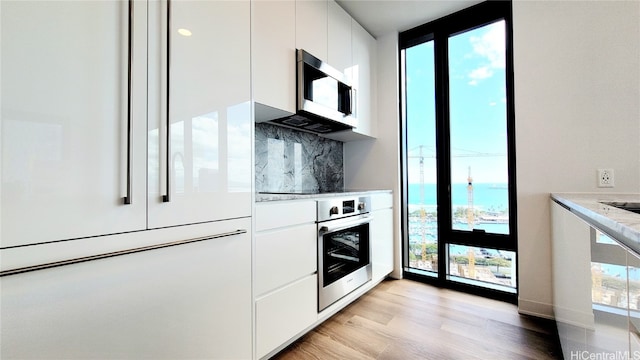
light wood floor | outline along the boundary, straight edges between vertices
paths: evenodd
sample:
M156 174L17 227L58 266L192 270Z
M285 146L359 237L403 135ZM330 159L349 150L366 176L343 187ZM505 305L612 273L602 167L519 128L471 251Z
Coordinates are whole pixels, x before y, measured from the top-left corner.
M445 289L441 289L409 280L385 280L378 286L278 354L273 359L403 359L563 359L554 322L520 315L515 305Z

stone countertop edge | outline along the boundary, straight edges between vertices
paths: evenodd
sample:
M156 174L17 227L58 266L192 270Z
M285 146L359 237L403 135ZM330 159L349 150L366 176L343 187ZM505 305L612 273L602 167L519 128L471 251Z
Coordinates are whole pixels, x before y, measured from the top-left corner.
M590 193L552 193L550 198L554 201L576 215L587 223L611 237L625 247L633 251L640 256L640 215L632 212L616 208L602 203L604 201L608 202L613 201L636 202L640 202L640 194L621 193L617 194L612 193L608 194Z
M314 194L268 194L256 193L255 202L257 203L273 201L296 200L312 200L324 198L357 196L362 195L371 195L379 193L392 193L392 190L348 190L344 192L338 192Z

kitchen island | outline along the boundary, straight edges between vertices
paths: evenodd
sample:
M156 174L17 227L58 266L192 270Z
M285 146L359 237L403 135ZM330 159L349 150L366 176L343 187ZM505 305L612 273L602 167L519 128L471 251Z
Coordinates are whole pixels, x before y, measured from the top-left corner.
M587 194L570 193L566 194L551 194L553 286L553 300L554 314L565 358L638 358L640 354L640 248L640 214L618 208L609 204L632 204L640 202L640 194Z
M625 246L640 254L640 215L629 211L623 210L606 204L613 202L640 203L640 194L599 194L577 193L564 193L560 194L551 194L551 199L555 202L579 217L592 226L614 238Z

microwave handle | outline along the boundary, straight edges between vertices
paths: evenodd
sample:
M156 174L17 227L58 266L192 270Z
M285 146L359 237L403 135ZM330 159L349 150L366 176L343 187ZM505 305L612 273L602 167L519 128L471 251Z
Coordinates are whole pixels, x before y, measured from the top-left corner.
M357 91L356 89L352 87L350 91L350 104L351 106L349 114L346 114L357 118Z

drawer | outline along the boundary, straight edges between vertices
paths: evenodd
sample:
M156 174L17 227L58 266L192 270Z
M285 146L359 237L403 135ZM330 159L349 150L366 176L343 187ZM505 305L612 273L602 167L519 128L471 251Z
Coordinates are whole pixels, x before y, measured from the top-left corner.
M260 231L308 223L315 223L316 219L316 201L293 201L281 202L276 202L256 203L256 231Z
M317 275L311 275L262 298L256 302L256 333L257 357L261 358L312 325L317 321Z
M257 233L255 237L256 250L255 257L255 294L259 295L316 272L317 268L317 233L315 224L307 224L268 232Z

